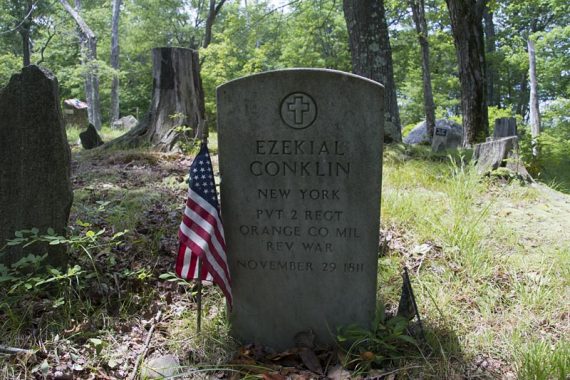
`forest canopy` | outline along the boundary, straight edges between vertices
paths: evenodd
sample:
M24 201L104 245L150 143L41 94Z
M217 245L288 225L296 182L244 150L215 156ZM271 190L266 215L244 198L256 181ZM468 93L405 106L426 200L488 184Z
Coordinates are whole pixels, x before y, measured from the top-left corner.
M95 35L98 46L97 57L91 64L96 65L100 80L101 113L103 122L108 124L111 112L111 87L114 74L120 79L120 115L142 115L148 108L152 86L150 49L161 46L179 46L199 49L208 118L211 129L215 118L215 87L229 80L257 72L290 67L317 67L351 71L351 59L342 0L299 1L213 1L219 8L211 28L211 41L205 44L209 12L208 2L201 0L127 0L120 2L120 19L118 32L120 68L113 68L111 62L113 5L117 0L82 0L73 4ZM529 65L527 39L533 39L536 47L538 90L543 127L561 127L558 133L568 134L570 103L570 6L563 0L488 1L483 22L485 31L487 78L492 74L491 93L488 100L490 126L496 116L516 116L520 122L529 120ZM30 63L45 66L54 72L59 80L62 98L84 98L85 55L77 25L58 0L7 0L0 5L0 85L4 86L10 77L21 68L26 49L24 39L28 42ZM384 4L389 31L401 124L405 134L411 126L424 119L421 54L409 2L386 0ZM447 6L444 0L427 0L424 6L430 48L431 76L436 117L461 118L460 89L457 60Z

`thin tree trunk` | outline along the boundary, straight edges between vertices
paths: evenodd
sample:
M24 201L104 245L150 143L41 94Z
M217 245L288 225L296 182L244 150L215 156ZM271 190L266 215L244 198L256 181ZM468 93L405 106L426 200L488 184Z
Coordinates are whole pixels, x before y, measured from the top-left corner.
M528 52L529 58L529 69L530 91L530 102L529 106L530 114L530 120L532 140L532 152L534 157L538 157L539 153L538 144L538 137L540 133L541 122L539 109L538 88L536 69L536 59L535 44L530 35L527 39Z
M97 57L97 40L96 36L79 14L66 0L60 0L60 2L77 24L82 34L82 46L86 49L84 53L86 57L84 64L86 64L86 74L85 89L88 106L89 121L99 130L101 129L101 118L99 92L99 85L98 70L96 61ZM75 0L76 7L80 8L80 0Z
M216 0L209 0L209 6L208 15L206 20L204 40L202 46L203 48L207 48L211 42L212 36L212 28L216 17L220 11L226 0L221 0L216 6Z
M435 127L435 104L434 104L430 70L429 45L427 23L425 17L425 9L424 0L410 0L410 4L412 9L412 14L421 49L422 57L422 73L424 96L424 109L426 120L427 133L431 142Z
M493 18L494 17L493 13L489 11L488 6L485 6L483 13L483 17L485 22L485 35L486 65L487 95L487 104L490 106L500 106L500 99L496 90L496 78L497 80L496 65L494 60L494 55L496 51L496 45L495 28Z
M461 101L464 135L464 145L469 146L476 143L484 142L489 133L488 120L488 111L486 100L485 61L483 37L482 17L484 0L446 0L448 7L457 55L459 68L459 75L461 86Z
M525 72L521 79L520 84L520 88L517 106L517 114L521 115L523 119L525 119L528 111L529 102L530 96L529 98L528 80L527 75Z
M23 67L29 66L31 63L30 33L31 22L32 18L33 5L32 1L28 1L25 13L24 18L20 27L19 30L22 40L23 63Z
M120 51L119 42L119 29L120 9L122 0L113 0L112 30L111 39L111 47L110 66L116 71L113 76L111 88L111 101L110 124L113 125L113 123L119 119L120 115L119 90L119 78L118 74L119 66L119 55Z
M401 142L401 127L393 71L391 50L383 0L343 0L344 15L346 20L349 38L349 44L351 52L353 72L357 74L374 80L383 84L385 88L384 99L384 111L385 115L384 142Z

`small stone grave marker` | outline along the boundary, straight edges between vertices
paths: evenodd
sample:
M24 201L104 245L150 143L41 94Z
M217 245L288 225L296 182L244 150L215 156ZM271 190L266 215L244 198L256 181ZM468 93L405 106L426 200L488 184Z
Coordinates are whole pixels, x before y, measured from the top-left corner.
M462 140L462 136L458 134L453 132L451 128L447 126L437 127L434 128L434 132L432 140L432 152L439 152L444 151L448 149L455 149L461 146Z
M369 328L375 313L379 225L383 123L383 87L377 83L354 75L331 70L297 69L264 73L235 80L218 88L218 120L222 210L230 270L233 281L234 307L231 316L233 334L245 343L255 342L278 349L293 347L295 334L311 329L316 335L318 344L333 344L337 327L355 323Z

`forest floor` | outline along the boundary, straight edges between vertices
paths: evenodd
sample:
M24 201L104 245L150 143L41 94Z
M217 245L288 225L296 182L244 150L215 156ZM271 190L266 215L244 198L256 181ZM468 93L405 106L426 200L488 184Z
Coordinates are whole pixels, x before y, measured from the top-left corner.
M177 248L177 234L187 190L187 173L192 157L143 151L86 152L74 147L73 160L74 203L70 220L70 237L65 240L73 257L68 271L52 271L44 275L14 271L0 274L5 295L0 303L0 379L143 379L148 360L171 353L179 362L179 378L253 378L274 379L345 378L404 379L411 378L568 379L570 369L570 196L541 185L481 177L460 158L433 156L424 149L393 146L386 149L384 161L378 296L388 313L397 307L402 285L401 270L408 267L425 329L425 339L418 336L416 346L403 349L400 355L387 355L376 367L364 351L361 355L339 351L315 351L311 359L292 348L286 353L269 353L255 346L240 347L229 335L224 303L220 292L210 285L204 289L204 316L201 334L196 331L196 293L193 285L172 276ZM17 354L1 353L8 347L27 349Z

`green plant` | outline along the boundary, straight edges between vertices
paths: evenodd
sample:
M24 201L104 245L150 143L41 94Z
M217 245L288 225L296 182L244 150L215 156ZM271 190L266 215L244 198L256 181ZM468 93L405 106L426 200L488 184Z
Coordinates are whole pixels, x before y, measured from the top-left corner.
M540 341L523 345L520 350L518 364L518 377L522 380L566 380L570 374L570 344L567 342L560 342L554 346L546 342Z
M418 347L415 339L408 334L409 322L406 318L396 316L390 317L385 313L384 305L378 305L376 315L371 330L358 325L343 326L338 329L337 340L341 346L348 346L343 367L353 368L358 372L366 372L375 367L378 367L404 359L418 352Z

